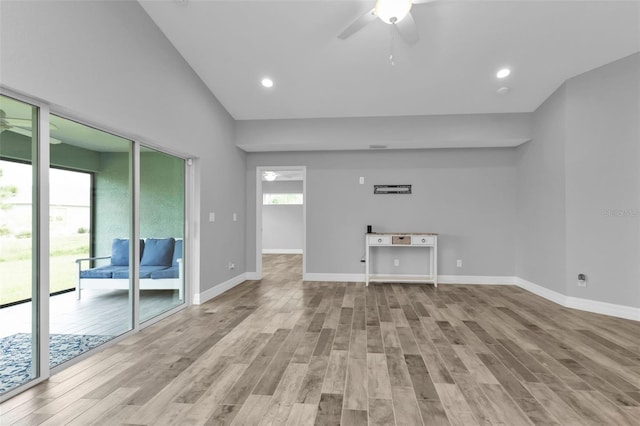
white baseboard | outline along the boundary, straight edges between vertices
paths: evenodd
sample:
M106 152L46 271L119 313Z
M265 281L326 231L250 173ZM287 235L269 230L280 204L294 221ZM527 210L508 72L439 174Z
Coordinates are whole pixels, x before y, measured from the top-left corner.
M247 280L245 272L239 275L230 279L207 290L203 292L194 294L193 299L193 304L196 305L202 304L215 297L233 288L239 284Z
M246 280L260 280L262 279L262 275L256 272L246 272L245 275Z
M606 315L633 320L640 321L640 309L632 307L585 299L568 296L567 297L566 307Z
M546 299L554 302L563 306L566 306L566 296L562 294L518 277L516 277L516 282L515 284L519 287L537 295Z
M262 254L303 254L303 249L262 249Z
M546 288L518 277L516 277L516 285L539 296L554 302L564 307L621 318L640 321L640 308L636 308L622 305L614 304L569 296L560 293Z
M485 285L515 285L516 281L516 277L510 276L473 276L451 275L438 275L438 284L462 284Z

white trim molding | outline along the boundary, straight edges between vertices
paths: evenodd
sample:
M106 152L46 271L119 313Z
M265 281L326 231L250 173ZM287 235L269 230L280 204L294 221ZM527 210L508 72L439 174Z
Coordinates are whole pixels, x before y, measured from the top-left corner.
M586 299L567 296L566 307L590 312L600 314L638 321L640 321L640 308L636 308L628 306L614 304Z
M204 291L204 292L194 294L193 299L193 304L196 305L202 304L223 293L233 288L247 280L246 273L242 273L224 282Z
M246 280L260 280L262 279L262 275L260 273L256 272L246 272L245 275Z
M516 281L516 277L510 276L473 276L451 275L438 275L438 284L460 284L483 285L515 285Z
M528 281L519 277L516 277L516 285L521 288L546 299L566 307L566 296L562 294L539 285Z
M516 276L516 282L517 286L558 304L567 308L576 309L593 313L606 315L631 320L640 321L640 308L636 308L627 306L568 296L520 278Z
M262 254L303 254L303 249L262 249Z

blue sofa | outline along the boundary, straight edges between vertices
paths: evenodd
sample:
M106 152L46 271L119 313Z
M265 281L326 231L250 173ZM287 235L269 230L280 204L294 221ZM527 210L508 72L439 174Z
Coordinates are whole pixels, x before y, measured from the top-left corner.
M183 266L183 240L177 240L173 238L165 238L159 239L149 238L140 242L140 252L139 281L141 290L178 290L180 300L184 299ZM110 289L129 290L129 239L113 239L111 256L85 258L77 259L78 271L78 282L76 288L77 298L80 299L82 290L87 289ZM100 261L109 260L109 264L92 268L82 269L83 262Z

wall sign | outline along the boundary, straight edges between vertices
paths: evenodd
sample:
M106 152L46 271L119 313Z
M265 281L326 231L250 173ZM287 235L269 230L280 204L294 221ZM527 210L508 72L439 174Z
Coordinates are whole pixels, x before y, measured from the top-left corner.
M412 185L374 185L374 194L412 194Z

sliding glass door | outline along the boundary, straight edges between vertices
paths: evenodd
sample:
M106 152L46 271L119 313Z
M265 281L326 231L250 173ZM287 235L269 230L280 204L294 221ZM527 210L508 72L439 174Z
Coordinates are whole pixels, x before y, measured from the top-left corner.
M51 114L50 123L51 142L50 147L49 194L50 230L50 314L49 318L50 340L49 347L51 368L55 367L128 331L133 328L133 282L130 278L132 248L129 244L132 233L132 159L133 141Z
M184 303L184 259L185 168L185 160L150 148L140 147L140 236L145 239L145 247L140 266L140 321L143 322Z
M31 105L0 95L0 395L39 377L38 312L38 225L38 206L36 193L38 150L38 109Z
M19 94L14 98L0 95L0 401L46 378L81 355L119 336L160 319L162 315L186 305L186 264L187 244L185 228L186 160L49 112L47 104L34 101L32 106Z

